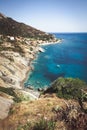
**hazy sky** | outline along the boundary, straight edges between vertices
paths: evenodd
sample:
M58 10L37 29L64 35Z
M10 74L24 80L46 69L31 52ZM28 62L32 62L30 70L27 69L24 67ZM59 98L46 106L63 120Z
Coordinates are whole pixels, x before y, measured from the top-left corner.
M87 32L87 0L0 0L0 12L1 12L10 17L11 17L20 22L23 22L27 24L37 28L44 31L49 32Z

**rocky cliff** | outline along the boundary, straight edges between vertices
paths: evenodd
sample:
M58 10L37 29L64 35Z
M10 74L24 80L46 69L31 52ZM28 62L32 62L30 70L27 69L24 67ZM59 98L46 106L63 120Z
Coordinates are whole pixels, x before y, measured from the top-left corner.
M26 77L27 73L32 69L30 65L32 60L35 58L36 54L39 50L38 44L40 44L46 42L51 42L56 40L53 35L49 34L46 33L29 26L24 24L25 23L20 23L16 21L11 18L7 17L4 15L0 13L0 98L0 104L2 104L4 104L2 106L0 105L0 113L2 113L2 109L5 114L1 114L0 115L0 119L2 119L6 117L8 112L10 107L13 102L14 101L18 102L22 100L23 99L37 99L39 95L37 92L33 92L30 90L25 90L23 87L23 82ZM2 97L4 101L3 103L2 102ZM6 109L4 109L2 108L6 107ZM7 108L8 110L6 113ZM9 104L11 105L6 105ZM20 98L21 96L21 100ZM7 102L8 100L8 104Z
M12 37L0 35L0 96L6 99L1 107L1 104L0 106L0 113L1 113L2 113L2 110L5 112L3 108L4 107L8 107L11 105L6 105L7 103L7 99L10 99L8 100L13 100L17 99L18 96L15 97L15 93L17 95L21 95L18 93L22 93L22 96L27 94L28 96L34 99L38 98L32 94L31 96L31 92L29 93L26 92L23 87L23 81L26 77L27 71L28 73L30 69L31 71L31 65L30 67L31 62L34 58L38 50L36 46L37 46L37 42L34 43L34 45L32 45L32 40L31 42L27 40L25 39L27 38L21 38L23 37L17 38L18 37L13 38L14 40L11 39ZM10 89L13 88L13 92L10 92ZM0 100L0 105L2 101L1 97ZM0 117L2 120L2 115L0 114ZM6 113L5 115L4 113L5 116L6 118ZM12 104L12 101L11 102Z

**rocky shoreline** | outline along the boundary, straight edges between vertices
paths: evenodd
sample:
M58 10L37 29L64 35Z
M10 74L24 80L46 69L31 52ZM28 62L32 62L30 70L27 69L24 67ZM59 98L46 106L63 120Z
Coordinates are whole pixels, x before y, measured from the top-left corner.
M10 91L11 88L14 94L15 93L19 99L21 97L20 94L22 95L22 98L29 98L29 100L35 100L39 98L40 94L40 92L38 91L32 90L28 88L25 89L24 86L24 82L28 76L30 70L31 72L32 68L32 62L35 58L39 51L43 53L44 51L41 47L42 44L45 43L51 42L52 44L56 42L56 40L45 41L33 39L26 38L20 37L6 36L0 35L0 70L0 97L4 98L4 104L0 108L0 112L1 114L4 107L9 110L11 106L14 103L13 98L14 100L14 95L9 95ZM9 113L4 110L5 116L0 116L0 119L5 119L8 114ZM8 101L12 100L11 104L9 105L5 105L7 104L7 100L5 100L6 99L8 99ZM6 94L4 91L4 88L6 90ZM2 101L0 99L0 105ZM6 89L9 89L9 91L7 90Z
M25 82L29 74L29 71L32 71L32 61L37 57L35 56L39 53L37 52L42 52L43 54L45 50L40 46L53 44L61 43L62 40L60 39L56 40L58 41L49 42L45 42L47 43L43 42L39 43L35 49L36 49L36 52L34 52L34 58L31 60L30 64L29 69L26 73L26 75L24 79L23 80L22 82L21 80L21 85L24 89L24 80ZM31 90L31 87L27 87L30 88ZM33 87L33 89L34 89L34 88Z

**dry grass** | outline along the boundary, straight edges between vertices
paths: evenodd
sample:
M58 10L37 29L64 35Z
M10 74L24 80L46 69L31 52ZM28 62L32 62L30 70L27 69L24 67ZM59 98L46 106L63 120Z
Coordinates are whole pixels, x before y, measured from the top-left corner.
M66 101L63 99L58 98L54 95L45 95L45 96L40 98L39 100L27 102L18 103L14 105L10 112L10 114L7 119L3 120L1 123L0 128L1 126L0 130L17 130L18 126L24 125L28 123L29 122L33 123L38 121L43 118L47 120L54 119L55 116L56 118L56 113L52 110L61 109L66 109L67 105L67 103L73 103L75 104L73 105L78 105L77 103L73 101L72 102L69 100L70 101ZM63 130L63 129L65 125L64 126L64 121L62 120L57 120L56 125L56 126L55 130Z

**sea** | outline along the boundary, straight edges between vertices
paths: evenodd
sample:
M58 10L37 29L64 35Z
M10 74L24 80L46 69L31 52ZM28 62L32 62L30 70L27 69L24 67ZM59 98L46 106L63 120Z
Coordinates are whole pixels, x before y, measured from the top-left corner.
M39 53L38 52L37 57L33 62L32 60L32 65L34 68L30 73L29 71L29 75L27 79L24 84L25 87L32 86L36 89L39 88L43 88L49 86L55 80L60 77L65 77L79 78L84 81L87 82L87 33L53 33L53 36L54 34L56 38L62 39L61 43L46 45L42 45L41 47L46 51L43 53Z

